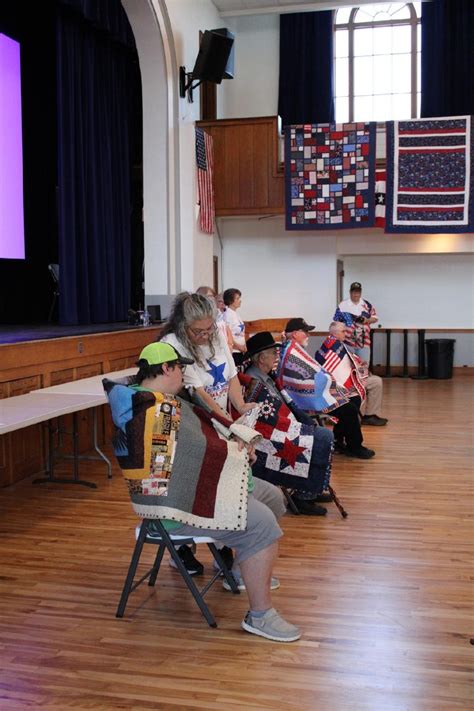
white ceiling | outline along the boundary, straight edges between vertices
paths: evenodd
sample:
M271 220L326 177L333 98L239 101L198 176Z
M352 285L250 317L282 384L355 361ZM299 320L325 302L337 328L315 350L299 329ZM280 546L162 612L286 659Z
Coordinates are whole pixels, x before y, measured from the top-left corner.
M276 13L279 14L306 11L334 9L344 6L358 6L364 4L372 4L375 0L212 0L222 17ZM378 2L388 2L391 0L378 0Z

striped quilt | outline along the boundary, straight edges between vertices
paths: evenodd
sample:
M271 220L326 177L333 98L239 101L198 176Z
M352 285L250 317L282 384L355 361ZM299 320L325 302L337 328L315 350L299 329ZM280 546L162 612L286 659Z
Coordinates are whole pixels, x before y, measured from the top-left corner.
M349 396L345 389L337 385L333 377L323 370L319 364L306 351L293 340L289 340L281 349L276 380L279 388L286 391L297 407L307 412L322 413L328 413L349 401Z
M145 518L163 518L205 529L244 530L246 526L247 506L248 457L245 449L239 452L237 442L224 439L216 432L207 413L200 408L170 395L137 390L126 385L105 380L104 387L108 397L116 430L114 451L127 485L133 508L138 515Z

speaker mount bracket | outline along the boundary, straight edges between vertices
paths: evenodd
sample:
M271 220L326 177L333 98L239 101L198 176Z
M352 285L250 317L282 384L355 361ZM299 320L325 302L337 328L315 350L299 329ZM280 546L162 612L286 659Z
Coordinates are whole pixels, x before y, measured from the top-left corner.
M185 98L187 94L188 103L193 103L193 90L199 86L202 82L202 80L197 81L193 86L193 77L192 72L186 72L185 66L180 66L179 71L179 94L181 98Z

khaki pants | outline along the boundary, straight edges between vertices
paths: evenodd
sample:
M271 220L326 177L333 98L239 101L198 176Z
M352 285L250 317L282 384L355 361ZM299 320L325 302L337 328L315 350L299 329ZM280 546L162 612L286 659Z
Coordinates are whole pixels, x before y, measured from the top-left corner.
M381 417L382 402L383 396L383 383L382 378L376 375L370 374L364 383L366 390L366 399L361 407L361 414L367 416L376 415Z

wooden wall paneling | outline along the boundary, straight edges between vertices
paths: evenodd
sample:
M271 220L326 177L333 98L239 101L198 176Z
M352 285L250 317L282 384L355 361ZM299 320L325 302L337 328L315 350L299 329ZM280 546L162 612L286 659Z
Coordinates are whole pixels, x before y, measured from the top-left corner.
M7 384L8 386L8 396L11 397L26 394L34 390L40 389L42 386L42 379L41 375L36 375L11 381Z
M267 208L269 203L269 181L268 166L269 158L268 154L269 148L269 141L268 126L264 124L254 124L253 127L254 148L253 146L253 171L255 191L254 198L254 206Z
M4 398L24 394L40 388L128 368L134 366L142 348L157 338L160 329L155 326L148 328L140 328L119 332L87 335L13 344L0 345L0 398ZM47 437L43 424L30 427L0 436L0 486L6 486L33 474L39 474L44 470L45 452ZM91 449L93 444L93 410L81 412L78 417L79 449L82 453ZM111 424L104 420L106 409L102 407L98 414L98 425L99 441L104 441L104 430L109 442L113 431ZM72 452L71 436L63 435L64 452ZM72 432L72 415L63 419L62 426Z
M284 174L279 164L278 151L278 117L254 117L246 119L231 119L197 122L203 129L212 135L214 142L214 183L216 212L216 216L247 215L264 214L270 212L279 214L284 212Z
M102 362L94 363L82 366L78 366L75 373L76 377L75 379L82 379L99 375L103 373L103 369Z

